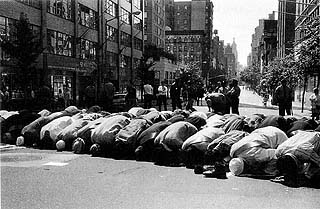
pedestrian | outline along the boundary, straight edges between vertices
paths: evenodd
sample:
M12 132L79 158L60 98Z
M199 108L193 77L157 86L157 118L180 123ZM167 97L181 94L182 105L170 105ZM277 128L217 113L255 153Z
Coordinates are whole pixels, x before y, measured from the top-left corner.
M190 86L188 88L187 86L187 91L188 99L186 107L186 111L187 110L192 112L196 110L193 108L193 104L197 97L197 91L194 87Z
M199 87L197 90L197 106L199 106L199 101L201 104L202 107L202 99L204 96L205 91L203 87Z
M133 85L132 82L133 81L130 81L126 88L127 92L126 96L125 97L126 105L126 109L129 110L131 108L136 106L137 105L136 100L137 102L136 94L136 90Z
M239 116L239 98L241 90L240 89L238 85L238 81L235 79L233 79L230 87L232 88L227 92L227 96L229 100L231 108L233 114L238 114Z
M181 88L177 81L175 81L172 84L171 88L170 86L170 95L172 102L172 110L173 112L176 108L181 109L182 109L181 100L180 98L181 94Z
M100 94L100 106L106 111L110 111L111 108L113 103L113 99L115 91L115 88L112 82L107 78L105 84L103 84L101 93Z
M292 107L293 95L293 91L287 86L287 82L286 79L283 78L281 81L281 85L278 86L275 91L274 95L275 103L278 104L279 108L279 115L284 116L286 111L287 115L291 115L292 113Z
M85 107L89 108L94 105L95 105L96 101L95 103L95 96L96 92L95 87L93 83L91 83L85 88L84 95Z
M320 108L320 99L319 90L318 88L314 88L313 90L313 94L311 95L309 99L310 99L311 103L311 114L312 120L317 119L315 120L319 120Z
M168 89L165 85L165 83L166 82L162 81L160 86L158 88L158 99L159 111L161 111L161 108L162 104L163 104L165 112L166 110L167 112L167 97Z
M67 86L63 86L65 87L64 90L63 94L64 96L64 102L65 102L64 106L65 108L69 106L70 106L71 94L70 90Z
M147 109L152 107L153 93L153 88L151 84L149 84L148 80L144 86L143 85L144 93L144 108Z

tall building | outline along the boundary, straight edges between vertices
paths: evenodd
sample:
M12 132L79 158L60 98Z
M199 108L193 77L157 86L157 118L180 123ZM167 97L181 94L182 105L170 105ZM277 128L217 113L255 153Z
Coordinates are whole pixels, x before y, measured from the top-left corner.
M77 103L82 100L84 89L90 82L96 82L98 92L105 79L109 78L114 84L118 91L122 91L130 80L135 80L135 70L138 62L142 55L143 45L143 9L141 0L134 0L130 1L122 0L50 0L46 1L36 0L31 1L17 0L12 0L8 1L0 1L0 32L2 36L10 36L10 30L14 30L13 23L17 21L21 13L27 16L33 28L39 35L44 52L40 56L36 66L44 75L45 82L52 87L55 95L58 95L58 89L66 86L71 90L73 103ZM2 49L1 52L1 80L13 91L18 88L17 83L13 82L15 65L10 62L11 59L6 56Z
M295 35L294 30L295 26L295 22L296 14L295 16L296 8L296 0L288 0L286 1L279 1L278 10L278 20L277 39L278 43L277 44L277 57L282 58L284 57L291 52L292 52L294 45Z
M233 54L235 55L235 67L237 71L238 69L238 54L237 45L235 41L235 38L233 38L233 43L231 45Z
M277 21L274 17L274 13L270 15L269 14L269 19L260 19L259 21L259 25L255 28L255 32L252 36L251 50L252 58L252 65L259 66L262 73L264 66L266 66L273 60L276 55L277 49Z
M233 54L233 50L232 45L228 44L227 45L225 48L225 52L224 55L226 59L226 65L227 75L227 79L229 80L233 78L237 77L236 64L236 58L234 52Z
M305 26L311 18L318 17L320 16L320 2L317 0L297 0L296 12L295 29L295 40L297 45L301 39L305 36Z
M168 29L170 36L176 33L179 37L181 33L188 36L194 36L194 34L198 34L201 36L201 40L202 46L199 48L193 48L193 50L198 50L198 53L201 54L200 63L200 69L204 78L208 78L209 72L212 68L212 59L210 49L211 49L212 29L213 5L210 0L203 0L181 1L177 2L170 0L166 0L166 25ZM186 51L185 53L190 54L195 53L190 51ZM191 48L186 49L191 51ZM179 47L177 43L176 47ZM185 61L188 59L184 59Z
M165 47L165 15L165 0L149 1L151 0L144 0L145 16L144 14L145 22L144 20L145 26L144 24L145 30L145 35L144 40L145 44L151 44L155 45L159 48L160 48L164 49Z
M319 18L320 14L320 1L316 0L297 0L296 10L295 31L295 47L299 47L299 46L301 42L307 34L309 30L306 30L306 24L316 17L317 17ZM320 72L319 67L315 68L313 72L310 76L310 80L308 81L308 85L307 89L311 92L313 87L319 86L320 80Z

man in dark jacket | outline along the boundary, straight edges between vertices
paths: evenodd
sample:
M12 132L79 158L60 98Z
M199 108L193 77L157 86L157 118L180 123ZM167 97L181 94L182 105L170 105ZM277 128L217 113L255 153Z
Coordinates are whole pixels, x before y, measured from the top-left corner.
M287 85L287 81L284 79L281 80L281 85L276 88L274 98L275 98L275 102L278 104L279 108L279 115L284 116L286 111L287 115L291 115L292 106L293 96L293 92Z
M172 100L172 110L173 112L176 108L182 109L181 101L180 98L181 92L181 88L179 84L175 81L170 88L170 96Z

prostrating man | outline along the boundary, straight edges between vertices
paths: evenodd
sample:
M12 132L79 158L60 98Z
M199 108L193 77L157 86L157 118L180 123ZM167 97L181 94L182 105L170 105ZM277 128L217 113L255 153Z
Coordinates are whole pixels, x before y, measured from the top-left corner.
M281 174L284 175L284 184L295 187L300 186L304 186L307 182L311 186L315 187L320 188L320 132L314 131L297 131L297 133L279 146L276 150L276 155L278 158L277 162L277 166Z

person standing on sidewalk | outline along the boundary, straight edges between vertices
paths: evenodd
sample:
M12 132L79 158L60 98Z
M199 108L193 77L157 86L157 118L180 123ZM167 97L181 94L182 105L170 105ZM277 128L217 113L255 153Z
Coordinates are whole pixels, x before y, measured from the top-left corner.
M182 109L181 101L180 97L181 93L181 88L177 81L174 81L170 89L170 96L172 100L172 111L173 111L177 108Z
M240 89L238 85L238 81L235 79L232 80L231 89L227 92L227 96L229 96L230 102L231 107L233 115L234 114L238 114L239 116L239 98L241 90Z
M291 89L287 86L287 82L286 79L282 79L281 81L281 85L280 85L276 88L274 97L275 101L275 103L277 103L279 107L279 115L284 116L286 111L287 115L291 115L292 113L292 109L293 93Z
M318 88L314 88L313 91L314 93L310 96L309 100L311 101L311 105L312 119L314 119L319 120L320 108L320 97Z
M153 92L153 88L152 85L148 84L150 83L148 82L143 86L144 90L144 108L147 109L152 107Z
M159 111L161 111L161 106L163 102L165 112L167 109L167 96L168 88L164 85L165 83L166 82L162 81L160 86L158 88L158 99Z

